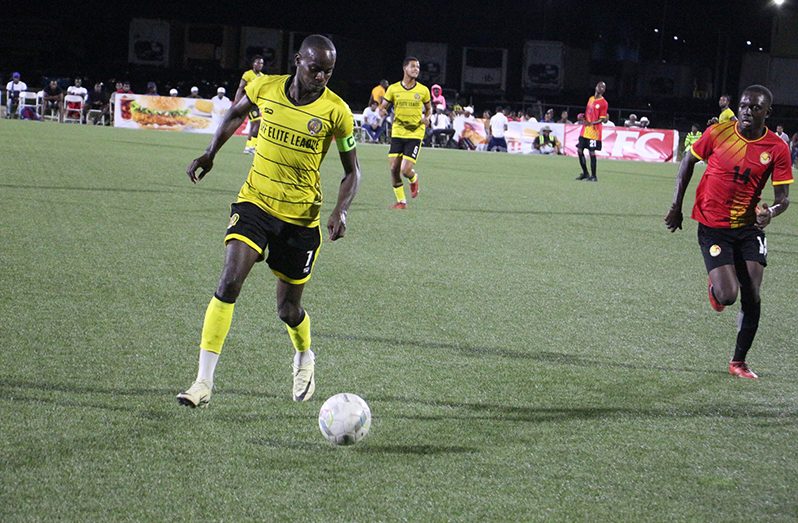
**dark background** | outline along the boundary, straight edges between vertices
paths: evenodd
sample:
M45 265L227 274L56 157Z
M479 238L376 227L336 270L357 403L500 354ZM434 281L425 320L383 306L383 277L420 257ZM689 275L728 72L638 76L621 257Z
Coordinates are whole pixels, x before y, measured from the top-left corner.
M627 108L662 120L662 124L685 125L691 113L715 113L721 90L737 94L741 60L744 52L769 52L771 25L779 9L769 0L754 0L641 2L559 0L434 2L430 1L384 2L337 1L319 2L270 2L212 1L176 2L146 0L122 3L88 1L76 5L12 2L1 8L3 36L0 40L0 73L6 83L11 71L19 70L29 85L43 84L50 77L69 79L82 75L88 82L130 79L136 92L142 92L147 80L156 80L163 95L172 85L187 93L187 86L200 85L205 96L211 96L219 84L234 90L242 71L200 66L167 70L127 64L129 23L132 18L155 18L170 21L263 27L286 31L317 32L354 42L369 51L363 64L346 63L348 57L339 53L339 65L330 85L357 110L367 102L370 89L382 76L393 82L401 78L401 62L408 41L449 43L448 89L459 90L460 48L466 46L500 47L509 49L508 84L504 97L478 97L460 92L460 101L490 108L498 101L521 107L534 102L521 91L520 72L524 40L555 40L590 52L590 82L577 90L539 96L537 102L551 106L580 106L592 92L594 78L614 77L631 64L638 69L652 63L683 64L712 71L715 92L706 100L657 100L615 95L611 80L607 95L612 108Z

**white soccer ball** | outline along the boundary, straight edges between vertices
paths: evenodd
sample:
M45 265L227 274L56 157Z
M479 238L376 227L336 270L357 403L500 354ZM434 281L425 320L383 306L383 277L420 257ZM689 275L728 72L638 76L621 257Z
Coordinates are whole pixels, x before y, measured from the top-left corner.
M368 434L371 423L371 413L368 404L359 396L349 393L339 393L326 400L319 411L319 426L322 433L327 440L335 445L352 445L363 439Z

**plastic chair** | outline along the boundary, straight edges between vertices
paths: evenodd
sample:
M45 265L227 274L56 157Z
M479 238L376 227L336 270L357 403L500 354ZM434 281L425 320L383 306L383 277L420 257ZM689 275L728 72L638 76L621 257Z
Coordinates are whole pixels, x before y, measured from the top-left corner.
M82 123L82 115L84 103L83 97L79 95L67 95L64 97L63 108L64 116L62 121L65 123L71 122Z
M41 99L38 93L28 91L24 91L20 93L17 111L18 115L22 111L23 107L31 107L35 110L38 115L41 115Z

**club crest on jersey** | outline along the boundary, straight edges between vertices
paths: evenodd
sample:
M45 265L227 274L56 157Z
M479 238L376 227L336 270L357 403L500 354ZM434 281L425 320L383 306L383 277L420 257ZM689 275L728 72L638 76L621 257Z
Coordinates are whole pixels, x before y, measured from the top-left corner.
M421 97L420 94L417 93L415 94L414 95L415 100L420 100Z
M320 131L322 127L322 121L317 118L312 118L307 125L308 132L312 135L316 135Z
M230 218L228 229L234 226L238 222L239 218L239 214L238 213L234 213Z
M770 152L764 151L766 152L761 153L759 159L761 164L766 165L771 161L771 156Z
M595 104L595 109L599 109L600 108L600 104Z
M709 252L712 257L716 257L720 255L721 251L721 247L719 245L715 244L710 247Z

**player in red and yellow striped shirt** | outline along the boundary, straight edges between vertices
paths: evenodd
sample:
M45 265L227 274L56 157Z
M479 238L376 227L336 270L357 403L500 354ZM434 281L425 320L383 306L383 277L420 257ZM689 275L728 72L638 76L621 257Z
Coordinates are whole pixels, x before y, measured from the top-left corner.
M599 81L595 88L595 94L589 98L585 112L585 120L580 135L577 147L578 157L582 172L576 179L578 180L597 181L597 165L595 151L602 148L601 140L602 136L602 124L608 120L608 104L604 96L606 85L603 81ZM586 148L589 152L591 165L591 174L588 176L586 161L584 157L584 151Z
M754 379L759 377L748 368L745 360L758 328L760 316L760 288L767 259L767 242L764 229L774 217L785 211L789 204L788 189L793 180L790 154L785 142L765 127L765 121L771 113L772 93L764 86L754 85L747 88L740 97L738 120L718 124L708 129L683 157L677 177L673 203L665 218L667 228L673 232L682 226L682 202L696 163L702 160L707 162L707 168L698 186L692 216L698 223L698 238L709 277L708 295L711 306L719 312L736 301L739 292L741 299L736 346L728 371L735 376ZM770 207L765 203L759 206L761 192L770 178L774 189L774 203Z

